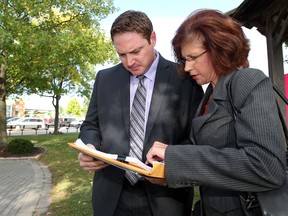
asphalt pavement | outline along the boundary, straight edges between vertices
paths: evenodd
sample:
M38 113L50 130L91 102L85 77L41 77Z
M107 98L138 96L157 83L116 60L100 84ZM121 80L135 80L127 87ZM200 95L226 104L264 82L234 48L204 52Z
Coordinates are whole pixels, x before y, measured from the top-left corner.
M25 158L18 159L10 158L0 158L0 216L35 216L46 215L46 213L50 204L50 199L49 197L52 186L51 172L50 174L48 167L41 162L37 160L37 157L31 158Z
M41 216L46 215L50 203L50 199L49 197L52 186L52 181L51 174L47 166L40 161L38 159L40 155L35 157L7 158L0 158L0 216ZM49 130L25 130L21 131L17 130L7 131L8 136L15 136L28 135L53 133L53 128L49 128ZM58 132L67 133L78 133L78 128L72 127L69 128L61 127Z

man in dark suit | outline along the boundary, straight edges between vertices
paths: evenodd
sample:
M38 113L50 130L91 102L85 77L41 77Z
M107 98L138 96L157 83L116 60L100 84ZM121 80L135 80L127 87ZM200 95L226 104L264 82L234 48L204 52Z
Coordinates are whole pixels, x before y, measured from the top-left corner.
M145 90L145 110L143 134L145 134L142 143L142 152L140 160L145 162L147 153L154 141L159 140L168 144L185 142L188 137L191 125L191 120L195 113L203 94L202 88L191 79L183 76L177 72L175 64L165 59L154 49L156 42L156 36L151 22L145 13L137 11L126 11L115 20L111 28L111 37L122 64L98 72L86 118L81 127L80 136L81 140L90 147L109 153L123 155L131 155L130 143L133 135L130 131L132 126L130 123L131 119L130 115L139 82L141 82L139 76L144 75L143 83ZM131 215L160 216L177 216L190 215L193 196L193 188L172 189L152 183L141 177L132 183L128 176L128 172L94 159L87 155L80 153L78 157L81 166L88 171L95 172L93 184L93 208L95 216L127 216ZM141 130L136 129L136 134Z

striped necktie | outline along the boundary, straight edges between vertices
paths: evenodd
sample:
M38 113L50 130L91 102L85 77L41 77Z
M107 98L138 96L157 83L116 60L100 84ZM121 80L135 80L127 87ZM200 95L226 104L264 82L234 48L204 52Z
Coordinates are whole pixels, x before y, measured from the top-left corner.
M145 116L146 96L146 89L144 85L145 75L141 75L136 77L139 79L139 83L137 88L132 106L130 117L130 147L129 156L137 158L141 160L142 162L142 155L144 139ZM136 173L130 171L126 171L126 176L130 183L133 185L136 183L141 176Z

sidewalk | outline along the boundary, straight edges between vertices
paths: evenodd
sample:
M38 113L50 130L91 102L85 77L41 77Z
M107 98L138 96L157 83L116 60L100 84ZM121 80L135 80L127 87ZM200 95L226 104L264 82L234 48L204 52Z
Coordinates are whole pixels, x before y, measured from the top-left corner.
M48 169L49 168L39 161L35 160L32 160L28 158L24 159L6 159L0 158L0 215L7 216L39 216L46 213L48 207L50 203L49 195L51 187L51 175Z

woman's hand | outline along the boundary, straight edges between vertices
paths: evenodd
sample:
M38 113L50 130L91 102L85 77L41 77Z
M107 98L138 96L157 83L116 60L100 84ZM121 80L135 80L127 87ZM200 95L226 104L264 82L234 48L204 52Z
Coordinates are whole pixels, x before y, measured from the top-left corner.
M167 186L167 183L166 178L155 178L145 177L145 179L153 184L157 184L163 186Z
M165 159L165 152L168 145L160 142L156 141L153 145L148 152L146 156L147 160L148 163L153 164L153 161L164 161Z
M81 153L79 153L78 158L80 166L85 170L91 172L91 173L99 170L104 168L110 165L102 161L96 159L88 155ZM96 148L93 145L89 144L87 144L88 147L94 149Z

